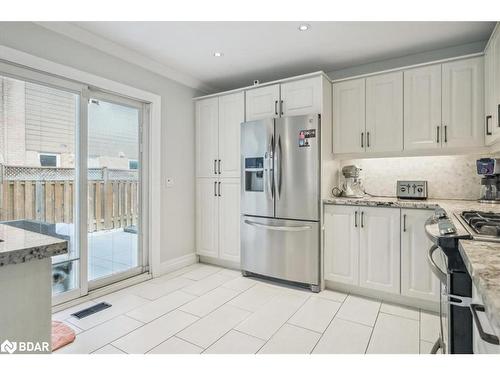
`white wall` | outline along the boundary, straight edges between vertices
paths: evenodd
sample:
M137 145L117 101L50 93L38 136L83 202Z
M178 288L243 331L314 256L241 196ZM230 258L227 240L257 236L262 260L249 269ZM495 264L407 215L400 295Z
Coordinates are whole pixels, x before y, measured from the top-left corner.
M373 73L385 70L424 63L476 53L482 53L486 45L487 41L480 41L478 42L470 43L437 50L404 56L396 58L373 62L361 65L344 68L329 72L326 74L332 79L340 79L358 75Z
M160 261L163 262L194 253L195 244L194 195L194 107L191 98L202 93L185 86L87 46L30 22L0 22L0 44L17 49L62 64L160 95L162 99L162 214L160 219L162 228ZM174 185L167 189L165 183L167 175L174 179Z

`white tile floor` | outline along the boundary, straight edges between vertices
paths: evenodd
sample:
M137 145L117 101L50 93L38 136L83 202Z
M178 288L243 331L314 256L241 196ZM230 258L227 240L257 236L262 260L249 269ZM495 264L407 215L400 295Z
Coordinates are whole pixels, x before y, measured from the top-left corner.
M414 353L428 353L438 335L438 318L435 314L328 290L315 294L305 290L292 288L252 278L242 278L239 272L202 264L196 264L169 274L54 314L54 320L63 320L72 325L77 333L76 341L55 353L85 353L108 354L139 353L163 354L194 353ZM113 307L80 320L69 315L74 312L100 301L109 301Z

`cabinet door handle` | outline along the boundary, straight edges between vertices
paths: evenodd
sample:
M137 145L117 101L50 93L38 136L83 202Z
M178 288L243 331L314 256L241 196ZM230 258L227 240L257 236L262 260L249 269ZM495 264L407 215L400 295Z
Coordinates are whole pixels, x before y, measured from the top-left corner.
M218 182L218 196L221 197L221 182Z
M361 228L364 228L364 211L362 211L361 214Z
M214 182L214 196L217 196L217 182Z
M355 211L355 216L354 225L357 229L358 225L358 211Z
M364 132L361 132L361 148L364 148Z
M498 104L497 109L497 126L500 127L500 104Z
M274 104L275 104L275 115L278 115L278 108L277 110L278 101L276 100Z
M403 231L406 232L406 214L404 214L403 217Z
M280 100L280 114L282 117L284 113L283 108L283 100Z
M486 116L486 135L492 135L492 131L490 129L490 120L493 118L491 117L493 116L490 115Z
M214 170L214 174L217 174L217 159L214 159L214 167L213 165Z
M370 147L370 132L367 132L367 147Z
M218 159L218 173L220 176L221 172L221 159Z
M444 125L444 142L447 143L447 125Z
M440 143L440 126L437 126L436 129L436 142L439 143Z

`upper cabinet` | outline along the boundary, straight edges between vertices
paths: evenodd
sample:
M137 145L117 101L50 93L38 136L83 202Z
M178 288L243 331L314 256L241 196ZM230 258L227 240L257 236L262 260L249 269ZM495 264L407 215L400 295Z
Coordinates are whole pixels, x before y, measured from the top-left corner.
M403 92L402 73L398 72L365 78L345 81L333 84L333 153L339 153L379 152L398 151L403 150Z
M411 69L404 72L404 150L429 149L441 147L440 138L441 114L441 65L432 65L419 68Z
M267 86L251 89L246 91L246 121L261 120L259 119L274 118L279 117L280 93L280 84L274 84L276 85Z
M314 113L321 113L323 96L322 81L323 77L319 75L318 76L284 83L250 89L246 90L246 121L258 120L268 118L275 118L285 116L292 116L309 114Z
M500 139L500 31L498 26L492 35L485 51L484 61L485 77L484 86L485 84L485 118L484 120L485 124L486 144L491 145Z
M196 102L196 177L240 177L240 128L241 124L244 120L244 92L238 93L200 100Z
M364 78L334 82L333 87L333 152L337 154L354 153L391 153L402 151L427 150L445 148L477 148L485 145L484 92L484 74L483 57L477 57L452 61L447 63L432 65ZM499 64L491 61L491 70L498 69ZM489 117L489 125L494 120Z
M365 79L356 79L337 83L333 85L333 149L334 153L349 153L364 152L365 113Z
M229 177L240 178L240 135L241 123L244 122L244 93L240 92L232 94L219 97L219 117L218 138L220 166L220 176L224 178Z
M211 98L202 100L196 102L196 173L197 177L212 177L217 174L218 152L218 125L219 113L218 98Z
M366 123L365 150L375 152L402 151L403 147L403 73L401 72L387 74L374 76L366 79Z
M321 75L316 77L302 80L288 82L281 84L281 115L286 116L291 116L317 113L321 113L322 95Z
M485 138L484 137L484 74L483 57L469 59L450 62L442 65L442 116L441 139L443 147L467 147L484 145Z

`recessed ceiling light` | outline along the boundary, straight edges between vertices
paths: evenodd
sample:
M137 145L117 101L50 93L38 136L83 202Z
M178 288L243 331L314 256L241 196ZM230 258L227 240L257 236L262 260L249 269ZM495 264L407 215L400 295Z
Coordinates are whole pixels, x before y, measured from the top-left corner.
M221 52L214 52L213 55L215 57L222 57L223 55L223 53Z
M306 31L310 29L312 27L308 24L302 24L297 28L301 31Z

